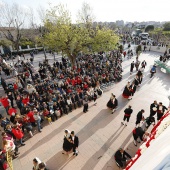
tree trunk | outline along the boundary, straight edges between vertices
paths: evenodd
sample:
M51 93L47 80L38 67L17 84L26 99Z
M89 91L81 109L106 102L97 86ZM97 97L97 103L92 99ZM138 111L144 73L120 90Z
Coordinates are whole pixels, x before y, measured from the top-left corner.
M14 45L16 49L18 55L19 51L19 42L16 41Z
M71 62L72 68L74 67L75 63L75 59L76 57L72 54L68 55L68 56Z

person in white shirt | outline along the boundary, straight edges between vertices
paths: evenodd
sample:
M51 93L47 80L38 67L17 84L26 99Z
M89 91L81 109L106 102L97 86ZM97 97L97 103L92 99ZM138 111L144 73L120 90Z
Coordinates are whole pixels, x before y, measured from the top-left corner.
M69 96L67 98L67 102L69 109L70 112L72 112L72 102Z

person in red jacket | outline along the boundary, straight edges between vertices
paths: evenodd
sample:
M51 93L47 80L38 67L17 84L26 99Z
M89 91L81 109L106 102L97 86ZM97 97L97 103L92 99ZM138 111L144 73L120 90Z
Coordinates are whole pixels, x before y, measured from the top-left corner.
M31 124L35 127L37 125L35 125L34 112L33 111L29 111L27 115Z
M17 110L14 108L10 107L9 108L8 112L10 116L14 115L13 116L17 113Z
M74 77L71 81L72 85L73 86L77 85L76 84Z
M16 138L17 139L19 139L21 146L22 146L26 145L23 143L23 137L24 135L22 131L19 127L20 126L14 125L12 129L12 132Z
M88 85L85 81L84 83L84 87L83 85L84 90L87 90L88 89Z
M82 79L79 77L77 77L77 83L79 86L82 82Z
M24 115L22 121L23 119L22 126L24 126L24 129L26 129L30 136L31 137L33 137L32 128L33 130L32 125L30 121L30 118L26 115ZM23 127L22 128L23 130Z
M72 93L72 89L69 87L68 86L67 93Z
M8 112L10 116L10 120L13 124L14 123L16 112L17 114L17 109L13 108L10 106Z
M71 83L71 79L69 77L65 80L70 84Z
M18 83L14 83L13 86L13 87L15 91L18 90Z
M0 100L0 101L4 107L6 111L7 115L8 113L9 107L10 105L8 97L2 97Z
M23 97L22 101L23 105L26 104L24 105L28 105L29 101L29 97L27 96L28 97Z

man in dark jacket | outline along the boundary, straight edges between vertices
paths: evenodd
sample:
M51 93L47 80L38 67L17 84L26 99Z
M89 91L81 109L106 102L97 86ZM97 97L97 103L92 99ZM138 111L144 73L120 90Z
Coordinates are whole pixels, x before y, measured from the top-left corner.
M144 113L145 112L142 108L142 110L138 112L136 120L136 127L140 126L140 122L143 120L144 120L143 112Z
M24 115L28 113L28 108L26 104L24 104L24 105L21 109L21 115Z
M126 151L121 148L115 153L114 157L115 155L115 160L119 167L124 168L126 166L126 162L127 158L130 158L131 160L131 157Z
M159 102L158 106L157 107L157 120L160 120L164 114L165 110L168 110L167 107L166 107L161 103L163 102Z
M134 140L133 142L135 146L137 146L137 142L140 143L140 140L142 141L144 141L146 136L150 135L149 134L149 133L144 131L141 127L138 127L136 128L132 131ZM137 140L139 138L141 139L139 140Z
M130 74L132 74L135 64L134 61L131 63L130 70Z
M133 111L134 110L130 107L133 107L129 105L129 107L124 110L125 115L124 113L124 115L123 122L121 122L123 126L125 124L126 127L127 125L127 124L129 121L131 115ZM127 123L125 122L127 119Z
M145 60L141 63L142 68L144 68L144 70L147 64Z
M73 149L73 155L76 155L77 157L78 153L78 149L77 151L79 144L79 138L75 135L74 131L72 131L70 137L69 138L71 141Z
M157 111L157 107L158 105L156 99L150 106L150 117L154 116L155 115Z

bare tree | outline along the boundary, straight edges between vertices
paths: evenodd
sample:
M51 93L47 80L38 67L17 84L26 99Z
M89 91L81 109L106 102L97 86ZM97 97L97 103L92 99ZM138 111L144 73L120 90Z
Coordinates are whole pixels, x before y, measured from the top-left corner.
M39 8L37 10L39 17L40 20L42 24L45 22L47 12L45 8L43 6L39 6Z
M36 20L35 14L33 8L30 7L29 10L29 19L28 17L29 21L29 27L32 29L37 29L38 27L37 22L37 18Z
M3 27L2 31L6 39L12 42L16 50L19 51L19 43L22 36L21 31L21 30L24 26L24 23L29 14L29 12L21 7L16 3L11 4L3 3L0 7L0 26ZM14 30L16 31L13 31Z
M95 18L94 14L93 13L93 9L92 8L88 3L84 2L82 5L82 6L81 10L78 11L78 15L77 16L79 24L80 23L84 23L86 25L90 24L88 23L93 23Z

